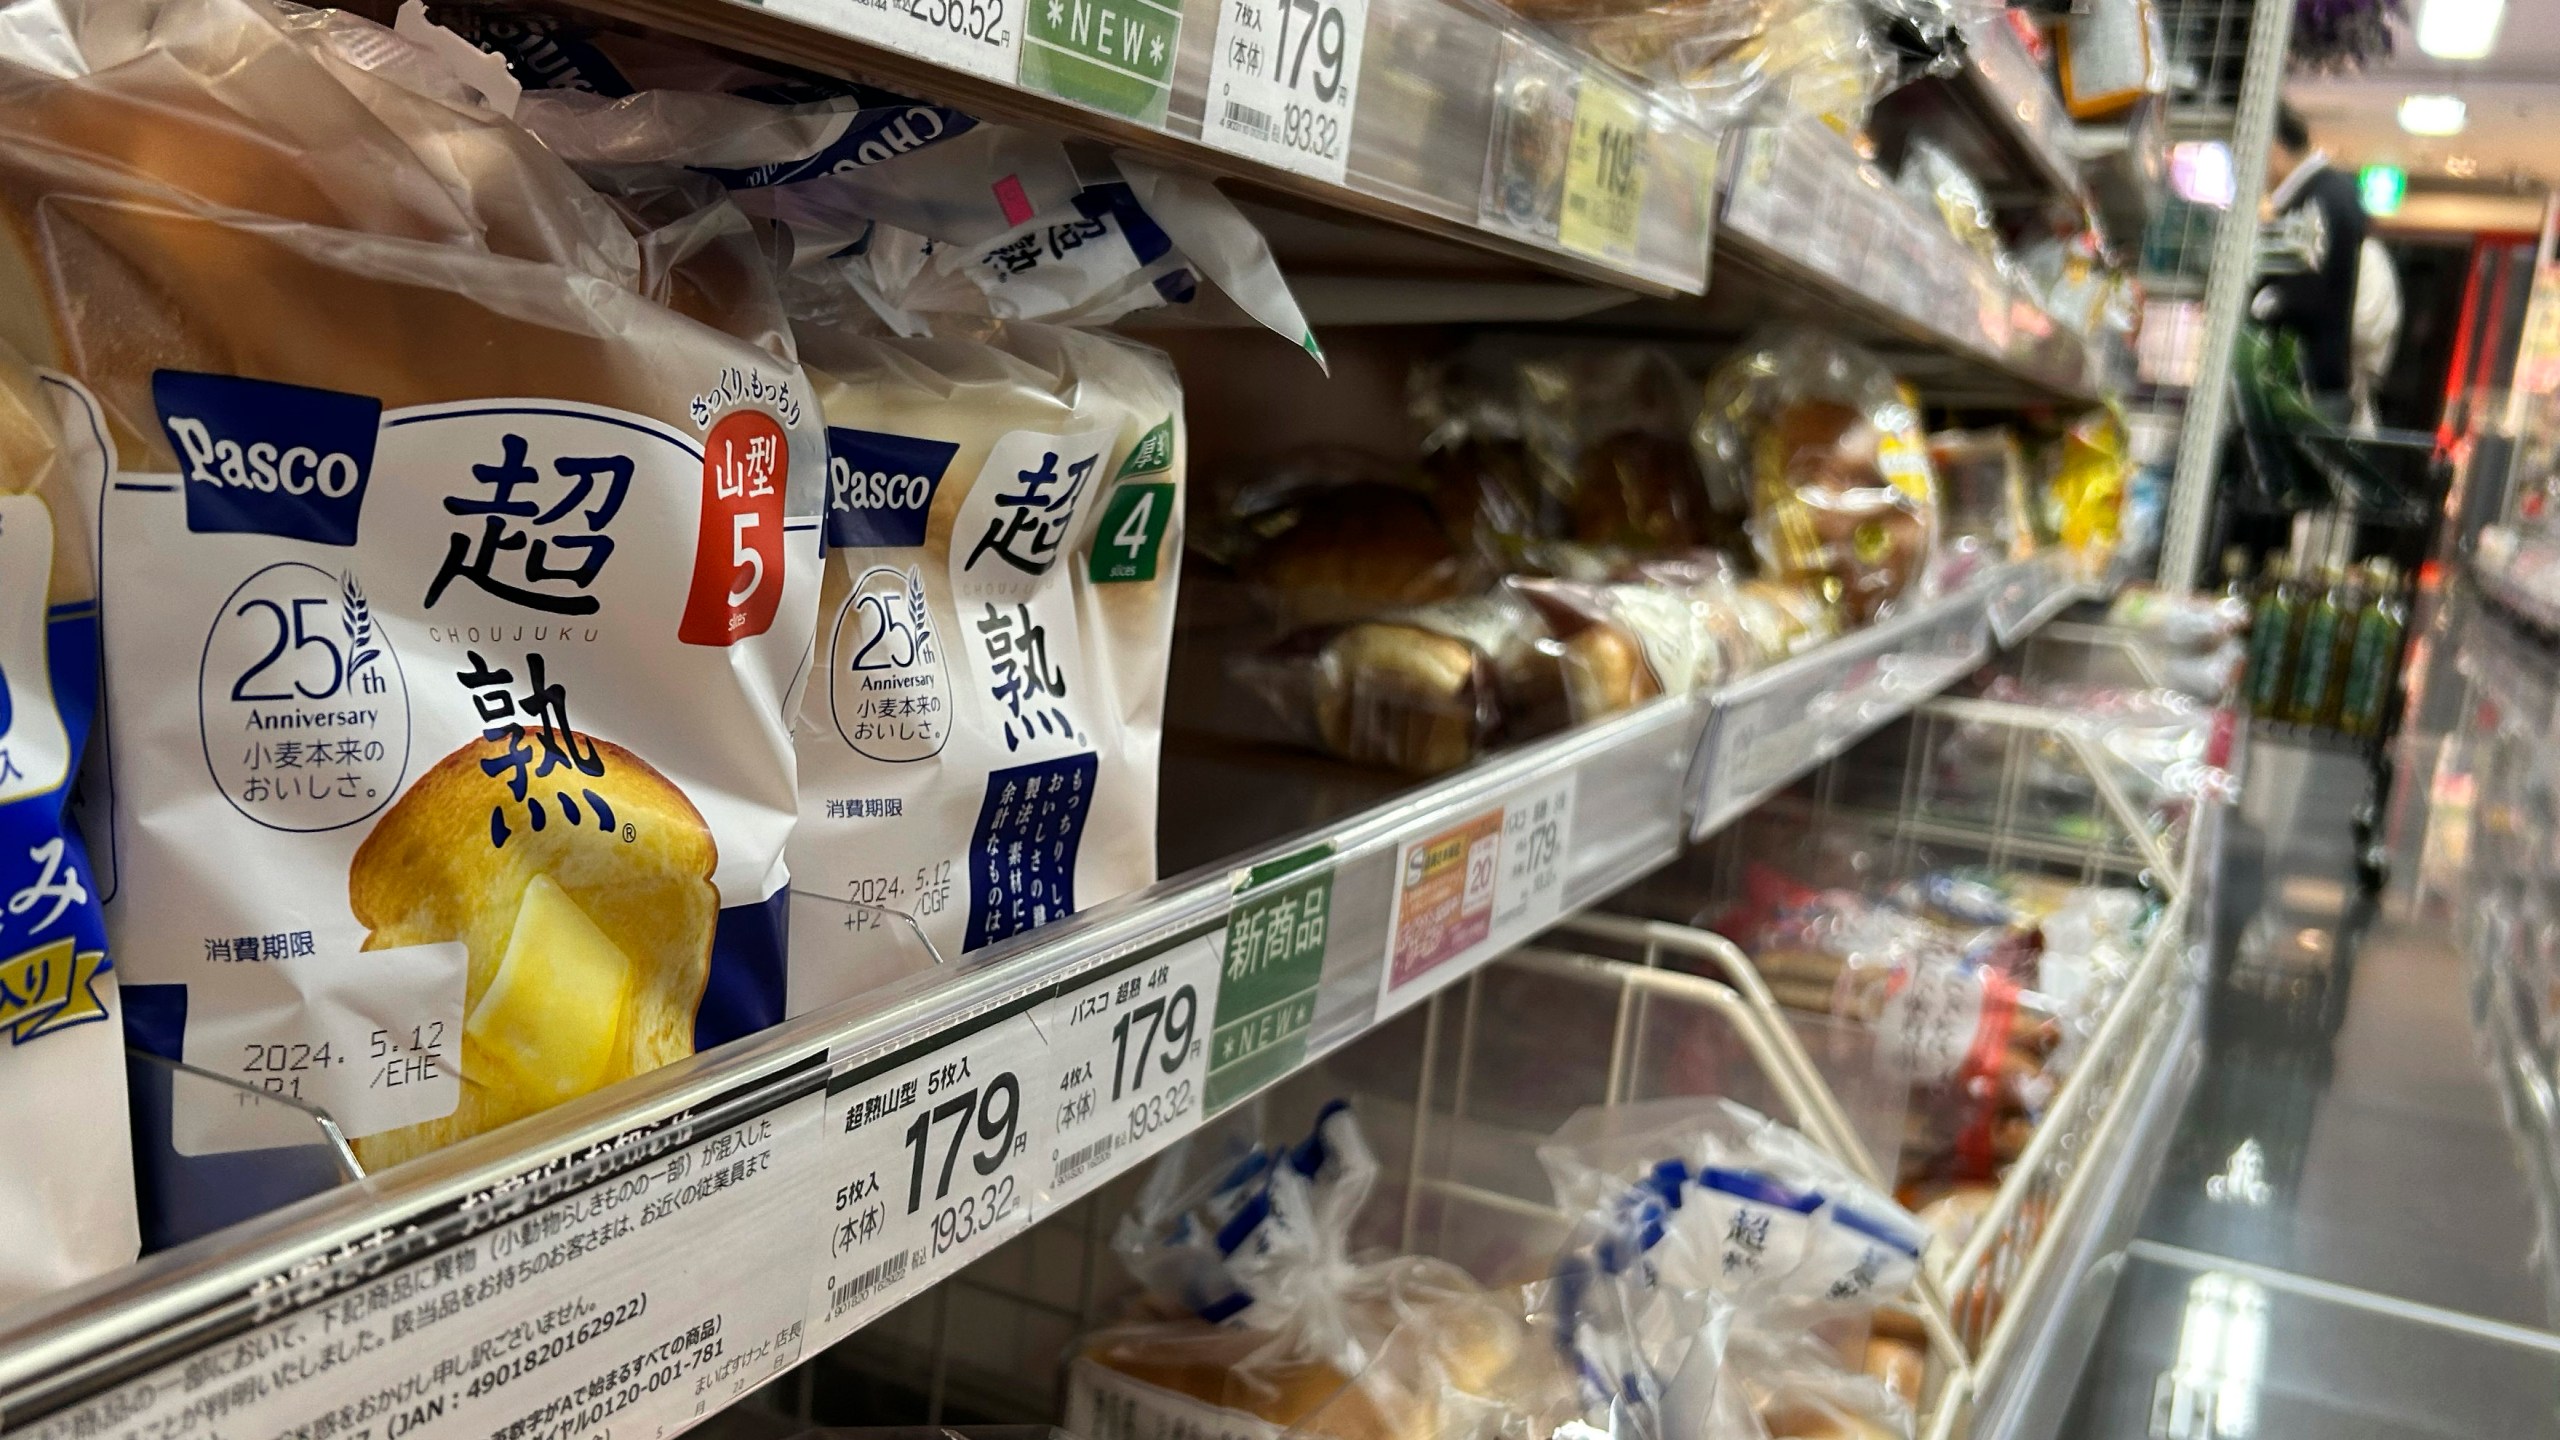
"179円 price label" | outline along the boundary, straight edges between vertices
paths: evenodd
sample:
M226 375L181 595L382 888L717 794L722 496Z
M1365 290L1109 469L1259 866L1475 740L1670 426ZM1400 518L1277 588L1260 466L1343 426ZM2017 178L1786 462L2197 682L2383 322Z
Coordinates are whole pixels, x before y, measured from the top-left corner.
M1218 148L1338 184L1344 180L1355 111L1368 0L1222 0L1203 124L1203 139Z
M1033 1211L1034 1156L1046 1156L1046 1111L1031 1098L1046 1049L1028 1015L1018 1012L942 1035L929 1053L895 1056L855 1068L830 1081L820 1142L827 1225L811 1312L817 1344L837 1339L1028 1226Z
M1075 984L1051 1003L1042 1027L1051 1045L1048 1071L1054 1116L1040 1202L1042 1212L1076 1197L1196 1126L1203 1112L1209 1036L1216 1011L1221 952L1210 936L1195 937Z

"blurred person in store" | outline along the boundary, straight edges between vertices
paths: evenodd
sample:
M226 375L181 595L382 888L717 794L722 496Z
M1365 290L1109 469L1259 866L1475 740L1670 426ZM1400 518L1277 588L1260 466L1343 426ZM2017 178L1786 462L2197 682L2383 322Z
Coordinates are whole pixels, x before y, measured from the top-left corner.
M2403 303L2395 267L2380 239L2369 233L2362 243L2351 330L2351 425L2359 432L2370 433L2379 427L2376 397L2389 370L2399 340L2403 318Z
M2302 270L2268 276L2253 298L2250 312L2257 321L2297 336L2306 381L2315 405L2326 417L2342 423L2350 417L2353 380L2353 336L2358 286L2368 225L2354 176L2331 165L2325 152L2315 147L2305 121L2288 103L2278 107L2268 161L2265 215L2279 231L2283 249L2304 261Z

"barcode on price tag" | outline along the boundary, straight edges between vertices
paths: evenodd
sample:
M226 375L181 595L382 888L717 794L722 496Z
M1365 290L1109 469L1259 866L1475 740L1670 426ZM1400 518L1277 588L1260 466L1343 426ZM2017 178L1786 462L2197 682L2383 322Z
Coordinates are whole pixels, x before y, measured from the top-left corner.
M1585 69L1579 86L1558 239L1565 248L1611 261L1630 261L1639 255L1648 154L1649 120L1642 99L1598 70Z
M1031 1014L1012 1005L957 1025L922 1045L853 1066L829 1080L818 1146L828 1233L814 1267L810 1307L812 1344L830 1344L1029 1225L1055 1107L1038 1090L1047 1066L1046 1048Z
M1029 0L766 0L767 8L791 18L976 75L1013 84L1019 71L1024 4Z
M1203 118L1203 139L1217 148L1337 184L1344 180L1353 127L1368 0L1222 0Z
M1382 1020L1456 980L1486 960L1534 935L1560 913L1576 783L1569 774L1520 794L1507 803L1398 848L1393 883L1387 953L1381 975L1378 1015Z

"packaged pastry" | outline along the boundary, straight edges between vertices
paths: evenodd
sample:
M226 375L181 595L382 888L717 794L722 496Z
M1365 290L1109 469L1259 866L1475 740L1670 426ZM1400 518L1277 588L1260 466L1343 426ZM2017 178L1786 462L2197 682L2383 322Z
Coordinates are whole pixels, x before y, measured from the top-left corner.
M1344 759L1420 775L1439 774L1466 764L1497 741L1542 733L1563 723L1563 684L1548 625L1538 607L1512 589L1498 588L1488 593L1417 606L1328 631L1308 631L1238 661L1240 676L1285 718L1297 719L1321 747Z
M707 186L603 198L420 45L348 15L239 0L176 0L148 11L62 0L43 56L17 55L0 78L0 310L23 348L76 381L81 417L113 443L113 474L90 476L83 526L99 553L114 874L104 882L135 1044L330 1112L369 1168L393 1163L770 1024L782 1015L784 853L794 779L787 706L811 638L823 454L818 419L743 221ZM169 1139L182 1160L266 1144L202 1086L179 1091Z
M94 557L79 519L78 491L110 463L70 385L36 373L0 346L0 575L0 798L0 985L0 1026L10 1038L0 1049L0 1086L13 1100L0 1119L0 1231L0 1311L130 1262L138 1248L120 996L100 903L106 887L65 807L94 723L99 673Z
M1549 622L1570 718L1577 723L1632 708L1661 695L1684 695L1717 685L1731 672L1724 640L1713 624L1713 602L1696 599L1689 590L1648 580L1597 582L1515 578L1507 583L1538 604Z
M1443 1261L1415 1256L1362 1257L1350 1248L1356 1218L1375 1185L1379 1166L1347 1107L1339 1100L1323 1109L1308 1137L1287 1148L1247 1144L1231 1130L1195 1134L1160 1162L1113 1242L1143 1292L1128 1319L1088 1336L1068 1369L1067 1428L1096 1440L1167 1440L1201 1434L1273 1440L1282 1430L1337 1440L1489 1440L1496 1434L1547 1433L1566 1389L1546 1350L1533 1342L1517 1304Z
M1157 759L1181 540L1185 440L1179 384L1162 354L1115 338L1042 325L951 321L936 339L885 339L811 321L799 329L827 433L826 548L815 667L798 716L801 807L789 854L798 885L816 893L910 914L946 957L981 947L1153 881ZM836 998L840 984L795 960L794 1007Z
M1278 631L1350 623L1396 609L1450 599L1482 588L1488 568L1466 543L1472 517L1446 514L1438 494L1413 483L1394 466L1351 450L1329 449L1280 456L1224 495L1216 520L1226 533L1213 543Z
M1943 516L1939 581L1942 589L1963 583L1964 576L1950 570L1962 559L1970 568L1994 560L2023 558L2034 553L2036 541L2028 509L2026 461L2014 432L2002 427L1983 430L1950 430L1931 433L1928 444L1932 465L1941 489Z
M1887 369L1866 352L1818 332L1788 329L1762 336L1726 362L1709 381L1693 439L1710 480L1751 496L1751 531L1766 577L1810 582L1856 625L1879 619L1920 579L1937 543L1938 494L1915 407Z
M1687 443L1696 397L1693 385L1666 351L1629 346L1558 354L1516 362L1522 430L1536 483L1557 502L1564 519L1560 537L1577 545L1632 557L1694 550L1737 536L1739 513L1718 513Z

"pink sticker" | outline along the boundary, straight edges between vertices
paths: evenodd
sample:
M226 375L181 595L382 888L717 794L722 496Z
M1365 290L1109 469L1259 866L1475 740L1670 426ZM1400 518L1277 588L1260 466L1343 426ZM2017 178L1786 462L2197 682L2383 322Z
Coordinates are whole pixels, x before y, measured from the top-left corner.
M996 181L992 187L1009 225L1020 226L1032 218L1034 210L1017 175L1007 175Z

